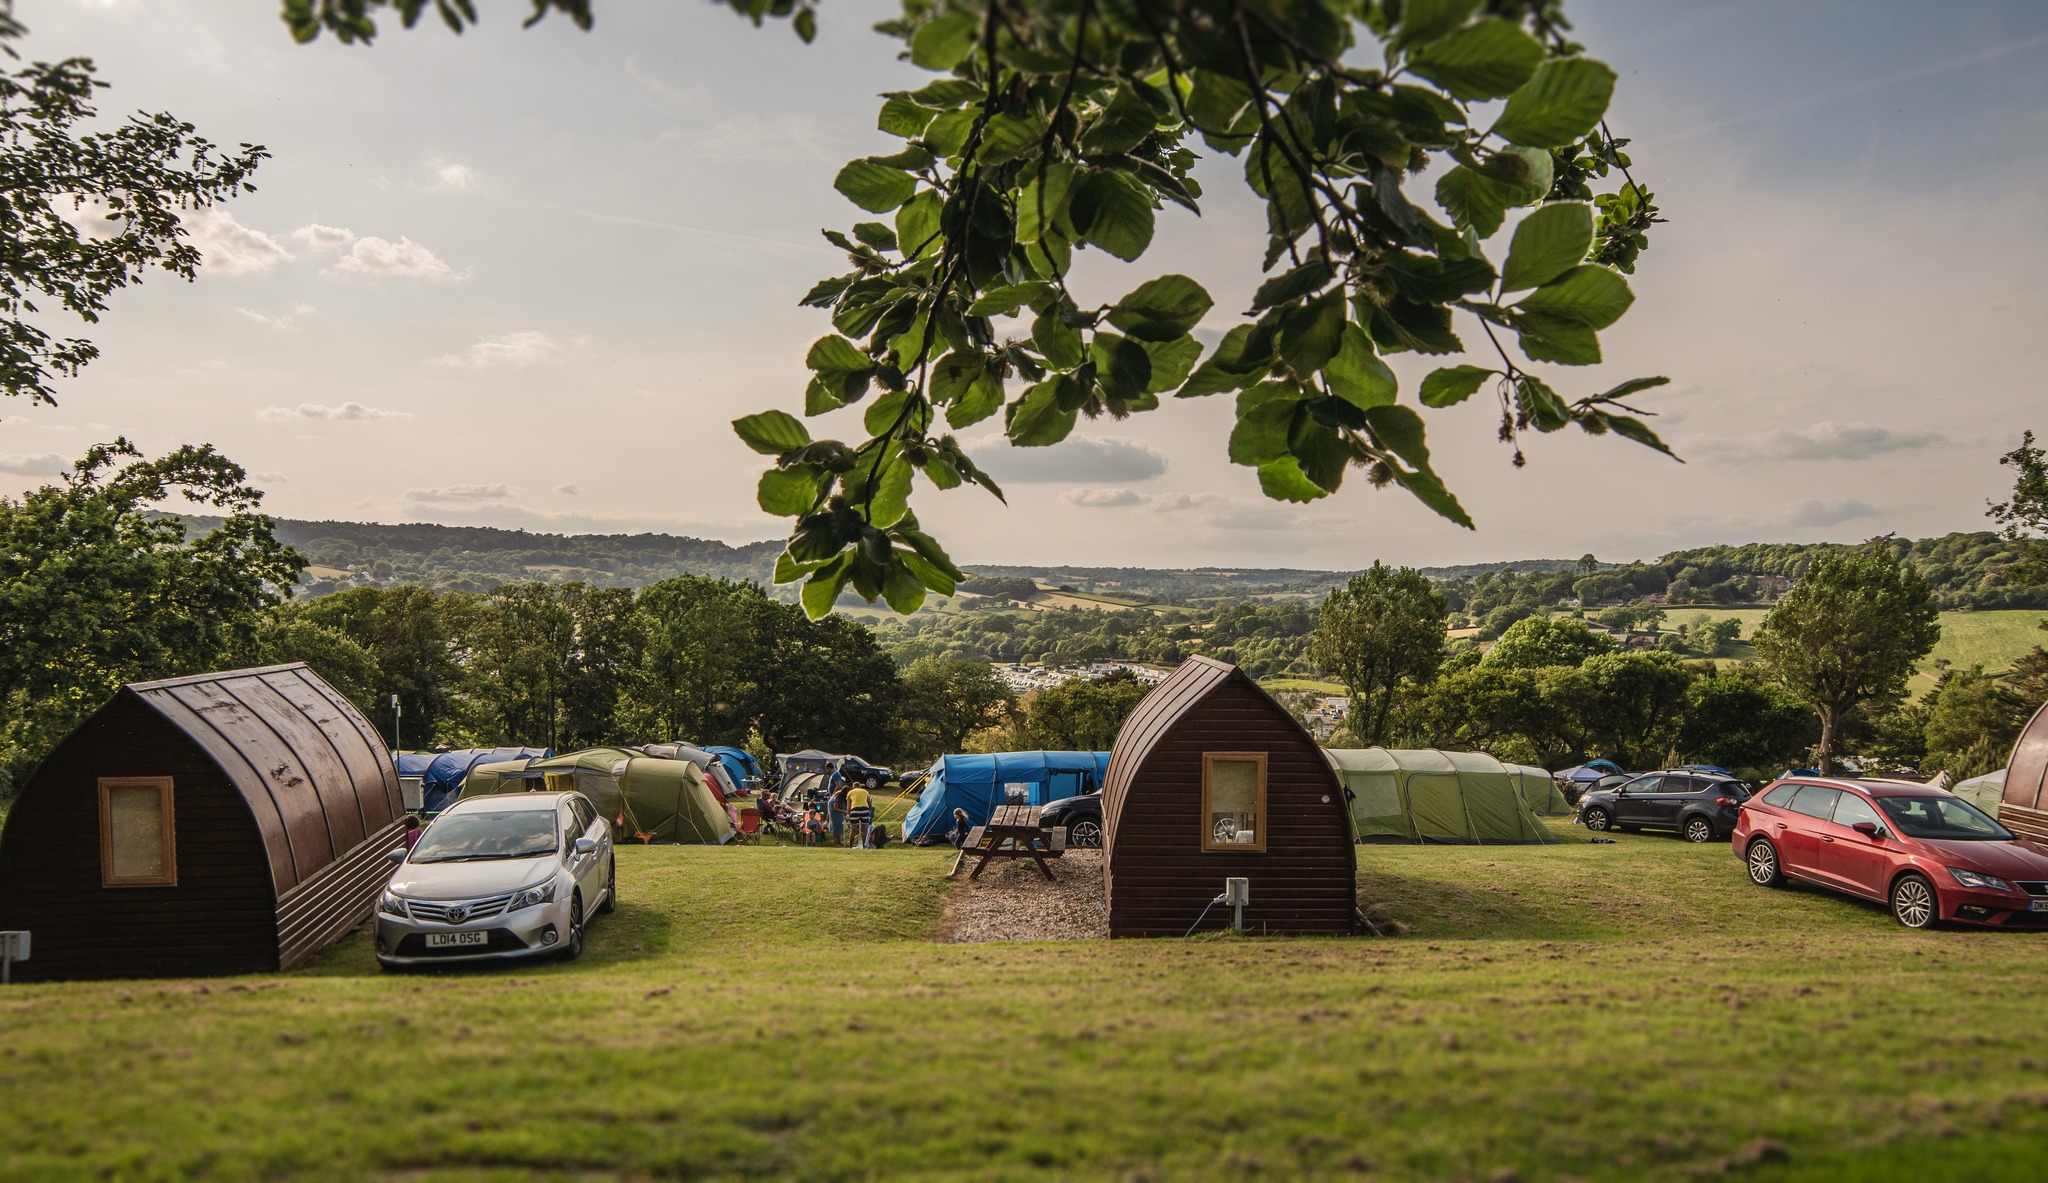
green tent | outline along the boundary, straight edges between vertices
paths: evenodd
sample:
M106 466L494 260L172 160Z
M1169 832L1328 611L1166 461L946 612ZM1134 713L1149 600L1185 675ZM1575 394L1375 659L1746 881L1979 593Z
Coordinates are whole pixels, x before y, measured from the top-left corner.
M1535 814L1546 816L1571 816L1574 810L1550 772L1539 767L1505 764L1504 768L1516 779L1524 800Z
M1994 819L1999 815L2005 784L2007 769L2000 769L1995 772L1964 780L1949 787L1951 793L1968 801Z
M1350 795L1355 841L1378 843L1533 844L1557 842L1536 815L1537 805L1549 805L1547 795L1532 803L1525 794L1524 784L1537 779L1529 791L1552 793L1547 772L1508 766L1486 754L1373 748L1324 752Z
M736 832L730 817L706 782L703 770L690 761L645 756L625 748L588 749L548 758L484 764L472 769L462 788L462 797L516 792L574 790L582 792L613 825L616 840L717 844L728 842Z

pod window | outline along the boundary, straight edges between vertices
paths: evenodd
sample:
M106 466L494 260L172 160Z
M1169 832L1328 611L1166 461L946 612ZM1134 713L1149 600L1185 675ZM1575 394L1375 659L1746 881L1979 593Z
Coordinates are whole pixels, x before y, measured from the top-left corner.
M101 830L102 884L106 887L149 886L175 886L177 882L173 780L168 777L154 778L101 778L98 783Z
M1266 848L1267 758L1265 753L1223 753L1204 753L1202 802L1203 818L1202 850L1212 852L1263 852Z

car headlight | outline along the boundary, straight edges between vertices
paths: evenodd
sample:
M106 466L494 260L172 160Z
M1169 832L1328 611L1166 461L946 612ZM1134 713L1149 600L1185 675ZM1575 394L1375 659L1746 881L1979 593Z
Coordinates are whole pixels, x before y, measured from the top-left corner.
M2011 884L2004 879L1974 871L1951 867L1949 871L1959 884L1968 887L2009 891L2014 890Z
M507 911L518 910L553 901L556 893L555 882L551 880L546 883L522 890L514 895L508 907Z
M403 899L391 891L387 890L382 893L378 905L379 912L403 918L408 916Z

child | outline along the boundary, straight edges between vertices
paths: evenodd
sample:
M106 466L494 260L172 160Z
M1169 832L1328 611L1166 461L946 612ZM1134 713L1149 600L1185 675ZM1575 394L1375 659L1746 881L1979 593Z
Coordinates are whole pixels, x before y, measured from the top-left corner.
M948 834L948 838L957 849L964 847L972 827L965 809L956 807L952 812L953 818L953 828Z

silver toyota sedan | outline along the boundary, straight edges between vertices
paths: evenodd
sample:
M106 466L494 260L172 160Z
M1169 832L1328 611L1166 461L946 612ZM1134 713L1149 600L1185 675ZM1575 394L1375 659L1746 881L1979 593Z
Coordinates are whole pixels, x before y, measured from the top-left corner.
M557 956L568 961L580 956L589 912L609 913L615 908L616 872L610 827L583 795L573 791L467 797L439 815L408 853L393 852L397 866L376 908L376 951L381 967L390 970L426 965Z

